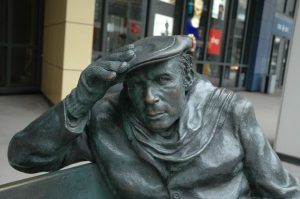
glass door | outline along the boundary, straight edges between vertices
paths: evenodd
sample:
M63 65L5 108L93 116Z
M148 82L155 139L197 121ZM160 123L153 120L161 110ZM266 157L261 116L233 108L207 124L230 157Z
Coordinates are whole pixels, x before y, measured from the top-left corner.
M109 52L114 49L116 49L124 45L131 43L144 37L146 22L147 5L147 1L133 0L112 0L110 1L105 1L105 5L104 25L103 35L102 50L104 52Z
M42 8L42 1L36 0L28 0L24 1L12 0L0 0L0 24L1 28L0 41L0 93L34 92L39 90L41 50Z
M288 54L289 44L289 40L283 37L275 36L273 36L272 48L270 58L268 73L269 76L274 76L276 79L276 84L275 82L276 89L281 89L283 85L286 65Z

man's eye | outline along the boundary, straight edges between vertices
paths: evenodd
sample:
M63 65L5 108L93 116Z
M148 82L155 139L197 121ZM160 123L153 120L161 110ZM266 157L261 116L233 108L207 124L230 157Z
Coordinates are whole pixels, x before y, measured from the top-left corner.
M165 76L161 76L157 78L158 83L163 84L165 84L171 81L172 80L171 77L164 75Z

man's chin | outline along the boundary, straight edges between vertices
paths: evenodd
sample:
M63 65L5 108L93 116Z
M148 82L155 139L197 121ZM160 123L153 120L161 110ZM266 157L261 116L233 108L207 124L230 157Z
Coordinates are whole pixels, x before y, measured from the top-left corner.
M168 122L164 121L147 121L146 127L151 131L154 132L162 132L167 130L171 127L173 123Z

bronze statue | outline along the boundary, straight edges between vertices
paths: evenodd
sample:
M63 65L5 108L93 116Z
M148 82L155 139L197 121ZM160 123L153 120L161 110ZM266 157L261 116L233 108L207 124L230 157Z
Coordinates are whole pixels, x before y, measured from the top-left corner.
M192 70L192 59L186 52L192 45L191 39L184 36L160 36L145 38L115 51L89 65L82 73L77 86L67 97L14 136L10 143L8 154L10 164L18 170L30 173L44 171L54 171L73 163L86 160L96 163L100 171L116 198L153 198L157 199L170 198L247 198L252 197L275 198L300 198L299 182L283 168L279 159L264 136L257 122L250 102L227 89L214 87L209 81Z

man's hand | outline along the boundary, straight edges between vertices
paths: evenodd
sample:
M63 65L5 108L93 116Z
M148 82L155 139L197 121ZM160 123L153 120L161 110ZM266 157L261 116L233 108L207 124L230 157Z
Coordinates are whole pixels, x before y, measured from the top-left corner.
M66 97L65 102L66 107L68 114L75 118L81 118L85 116L96 102L103 97L108 89L112 86L123 81L126 73L130 66L128 62L135 57L134 48L133 43L116 50L91 64L82 72L78 83L76 88L72 90L71 94Z
M104 57L99 59L87 67L82 73L81 78L85 78L88 85L90 87L93 89L99 90L100 88L106 90L110 87L118 83L122 82L126 71L130 68L128 63L135 55L133 48L134 48L133 43L129 45L125 46L118 49L109 54Z

